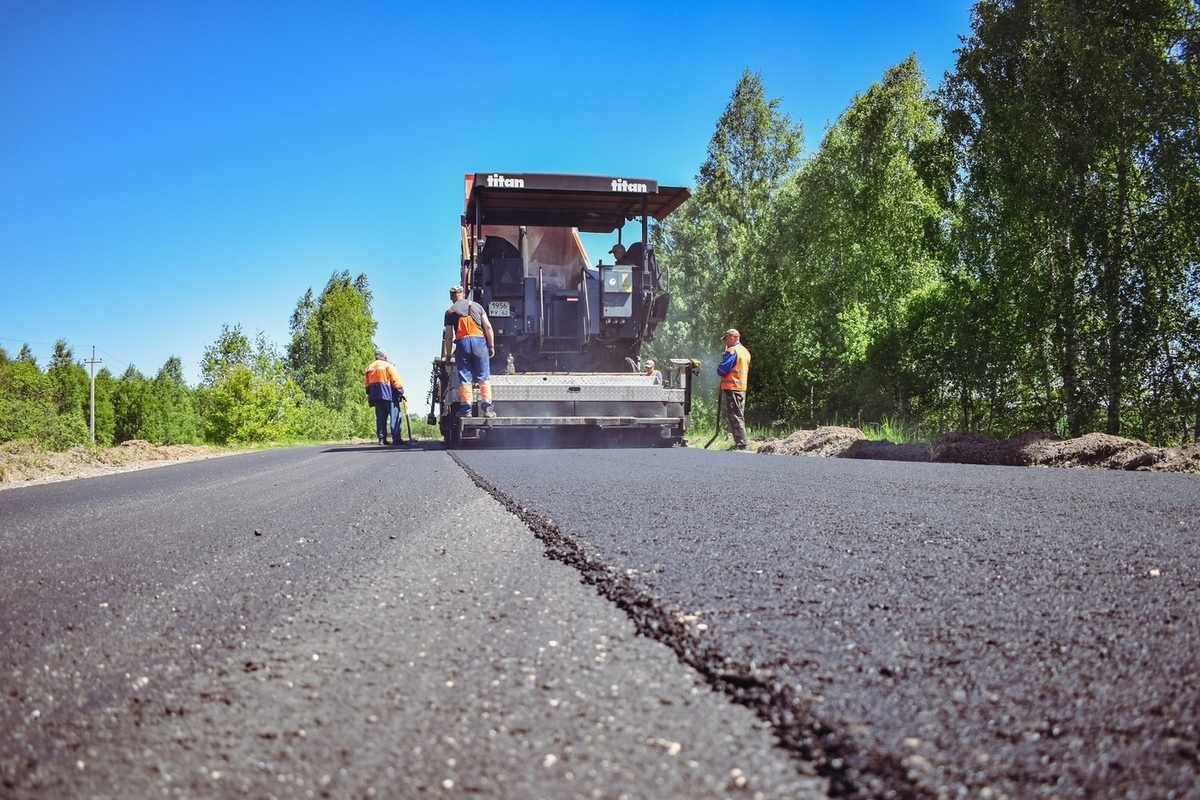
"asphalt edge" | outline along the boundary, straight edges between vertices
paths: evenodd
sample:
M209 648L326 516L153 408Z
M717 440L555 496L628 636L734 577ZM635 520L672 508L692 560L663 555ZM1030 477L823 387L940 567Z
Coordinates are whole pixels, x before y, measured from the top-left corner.
M638 633L670 647L682 662L696 670L710 685L770 724L781 747L797 760L802 772L819 775L830 781L830 796L858 800L887 797L893 800L925 800L936 796L935 791L914 784L908 768L893 754L870 753L834 723L819 718L806 700L769 670L739 661L703 639L698 631L684 620L685 612L665 604L645 590L633 577L620 572L562 529L487 481L450 450L450 456L474 483L524 523L544 545L546 556L577 569L585 583L595 586L602 596L626 612Z

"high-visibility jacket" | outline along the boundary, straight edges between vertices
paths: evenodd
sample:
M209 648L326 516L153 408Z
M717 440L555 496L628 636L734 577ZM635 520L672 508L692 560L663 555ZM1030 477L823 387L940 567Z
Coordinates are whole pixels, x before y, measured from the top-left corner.
M751 358L750 351L739 343L727 348L717 370L721 378L720 386L722 390L746 392Z
M403 391L402 383L394 366L389 362L381 360L375 360L365 369L364 382L369 404L374 405L380 402L390 403L401 398Z
M483 328L483 316L484 312L482 306L464 298L451 305L446 311L446 325L454 328L454 340L459 340L471 336L486 338Z

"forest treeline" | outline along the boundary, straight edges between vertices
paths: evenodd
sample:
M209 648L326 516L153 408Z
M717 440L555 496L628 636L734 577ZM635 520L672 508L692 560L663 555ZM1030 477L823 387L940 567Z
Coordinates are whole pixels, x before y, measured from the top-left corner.
M954 71L930 88L914 57L896 65L848 105L807 157L803 128L779 111L779 99L767 99L759 75L746 71L718 122L691 199L655 232L659 262L672 269L673 312L657 351L709 352L718 333L735 326L754 355L747 403L750 422L795 427L889 419L935 431L964 430L1003 435L1035 427L1073 436L1098 430L1163 444L1195 439L1200 419L1200 161L1197 0L984 0L973 7L971 35L963 38Z
M0 442L25 439L59 451L91 441L93 423L96 444L107 445L138 439L160 444L216 444L345 439L374 434L374 413L365 403L362 369L373 359L376 327L366 275L334 274L319 296L310 289L300 299L290 321L291 339L284 352L260 333L251 340L238 325L224 325L216 341L204 349L199 386L186 384L180 359L172 356L152 379L130 366L119 377L102 368L92 378L65 341L56 341L50 362L43 371L26 344L14 359L0 348Z
M652 232L657 256L670 280L671 312L651 350L668 356L712 353L721 330L736 326L753 354L747 413L749 423L783 429L889 421L937 432L964 430L1003 436L1034 427L1073 436L1097 430L1165 445L1194 440L1200 423L1200 7L1195 0L980 0L952 71L931 87L913 56L894 66L850 103L810 151L802 128L767 97L760 75L747 69L716 124L690 200ZM186 386L178 359L170 359L152 379L130 368L119 377L102 370L96 376L96 441L217 442L371 436L370 411L362 401L362 368L371 360L374 324L366 278L341 273L315 298L311 290L298 302L286 351L229 325L205 352L200 386ZM14 358L0 350L0 440L30 437L59 448L88 440L88 375L64 341L43 371L24 350Z

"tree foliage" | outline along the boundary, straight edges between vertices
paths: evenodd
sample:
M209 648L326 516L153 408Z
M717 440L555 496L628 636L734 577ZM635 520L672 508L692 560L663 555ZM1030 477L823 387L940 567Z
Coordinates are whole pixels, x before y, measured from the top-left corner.
M83 444L90 441L89 411L90 407L89 397L90 385L89 376L82 366L76 363L73 352L65 340L60 340L55 342L52 356L46 372L52 391L53 401L57 411L72 433L73 443Z
M204 440L216 444L344 438L363 434L367 429L368 408L338 409L308 396L291 376L277 347L260 332L252 344L238 326L224 325L217 341L206 349L202 362L202 383L195 395ZM361 375L359 371L357 379L361 393Z
M0 359L0 441L27 439L39 442L54 450L65 450L74 445L83 443L87 438L87 430L78 414L61 414L55 385L51 377L40 370L25 344L17 360Z
M103 368L95 377L96 441L101 445L138 439L157 444L185 444L203 441L215 444L300 440L337 440L373 432L374 414L363 400L362 371L373 358L376 323L371 314L371 296L365 274L352 280L348 271L333 275L318 298L309 289L292 317L292 338L285 361L277 346L260 331L251 339L239 325L223 325L217 339L205 348L200 363L200 386L187 386L181 359L172 355L153 378L148 378L131 365L117 378ZM58 341L46 370L41 370L27 344L13 360L0 348L0 442L28 438L59 451L89 441L90 378L65 340Z
M102 368L95 373L94 380L94 395L95 403L94 422L95 444L104 447L111 446L115 440L115 415L111 397L114 384L114 380L110 370Z
M283 363L274 344L259 332L253 345L237 324L232 327L226 324L215 342L206 348L201 361L202 380L197 397L205 441L221 444L236 442L261 442L280 438L285 426L285 413L288 405L296 400L299 390L285 375Z
M104 368L95 376L96 442L101 445L138 439L157 444L185 444L203 441L216 444L298 440L337 440L371 433L374 415L362 399L362 369L373 357L375 323L370 311L370 296L365 275L352 280L348 273L335 274L318 299L306 294L293 317L293 340L286 362L276 345L260 331L252 340L239 325L225 325L201 358L199 387L187 386L181 360L173 355L151 379L131 365L117 378ZM58 341L47 369L41 370L27 344L13 360L0 348L0 441L30 439L52 449L62 450L89 441L90 377L65 341ZM312 395L300 386L303 379Z
M292 339L287 351L287 367L306 396L335 410L357 408L362 405L362 377L364 368L372 359L375 348L373 339L377 326L371 311L371 295L365 274L352 280L348 270L332 275L319 297L314 300L311 287L301 298L291 320Z
M1185 405L1194 399L1197 387L1185 365L1195 363L1195 270L1197 255L1197 8L1193 0L1085 0L983 0L973 9L973 35L966 41L944 93L962 161L965 220L962 232L963 262L995 304L1016 309L1016 325L998 356L1014 364L1021 377L1009 402L1030 396L1044 411L1043 426L1059 426L1074 435L1098 427L1118 434L1123 415L1137 418L1147 399L1169 393Z
M952 213L948 189L954 167L934 102L914 57L886 71L883 79L853 101L826 133L819 148L781 191L775 208L773 267L778 292L774 306L776 318L782 318L783 347L768 362L784 368L778 379L789 396L809 399L811 417L906 415L911 389L908 376L901 370L906 302L925 289L946 269Z
M738 326L748 341L753 341L757 324L765 335L770 328L760 312L773 289L763 268L767 242L763 239L774 197L786 177L796 168L803 146L803 128L779 110L781 99L767 99L760 75L745 70L717 124L692 197L656 231L656 250L672 270L673 312L664 328L660 349L705 352L714 349L724 328ZM714 379L704 374L702 385Z
M185 383L181 359L176 356L171 356L148 386L150 399L145 439L160 444L190 444L198 442L200 437L200 420L195 395Z
M1200 419L1200 86L1197 64L1200 11L1194 0L980 0L954 72L935 91L926 85L915 58L899 63L846 107L813 153L799 159L800 131L764 97L759 76L746 72L717 124L691 200L658 230L659 259L673 276L672 318L664 327L664 344L689 356L715 350L711 337L733 324L756 356L750 382L751 418L788 425L896 418L941 429L959 428L1004 435L1033 426L1075 435L1095 429L1163 442L1196 437Z
M149 401L145 377L133 365L129 365L112 387L110 396L114 417L114 441L121 442L139 439L149 440L145 432L147 428L146 421L147 408Z

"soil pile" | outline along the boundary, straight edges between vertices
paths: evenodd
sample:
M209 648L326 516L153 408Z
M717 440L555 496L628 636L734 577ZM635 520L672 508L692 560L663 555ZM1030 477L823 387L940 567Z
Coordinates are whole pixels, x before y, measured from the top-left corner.
M967 433L952 433L928 443L902 444L869 440L858 429L830 426L796 432L783 439L767 439L758 446L759 453L887 460L1019 466L1062 467L1200 473L1200 443L1171 448L1155 447L1143 442L1094 432L1071 440L1050 432L1031 430L1003 440Z
M843 456L855 443L868 441L866 437L859 429L834 426L826 426L811 430L798 430L784 439L769 439L762 442L756 450L760 453L771 453L787 455L802 455L832 457Z

